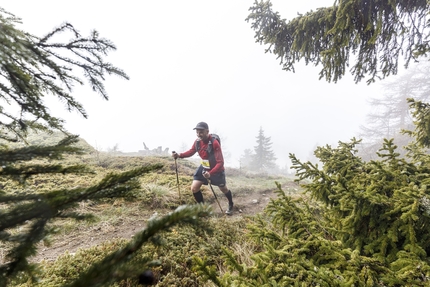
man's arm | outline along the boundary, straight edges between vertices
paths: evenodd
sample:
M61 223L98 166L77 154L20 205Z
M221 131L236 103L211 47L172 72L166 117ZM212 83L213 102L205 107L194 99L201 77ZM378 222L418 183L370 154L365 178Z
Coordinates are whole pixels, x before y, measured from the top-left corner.
M214 155L216 162L215 166L210 170L210 173L211 175L217 173L222 172L224 165L224 161L222 152L220 144L219 144L217 140L213 141L213 147Z
M193 156L197 151L195 145L195 141L192 146L189 150L178 154L178 158L185 158Z

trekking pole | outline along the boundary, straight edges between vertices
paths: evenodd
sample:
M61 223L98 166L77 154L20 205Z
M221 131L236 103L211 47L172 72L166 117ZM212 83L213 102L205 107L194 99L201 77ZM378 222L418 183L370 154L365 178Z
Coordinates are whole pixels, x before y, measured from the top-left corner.
M179 201L181 201L181 197L180 192L179 184L178 169L177 164L177 160L175 157L175 168L176 172L177 184L179 199ZM175 151L172 151L172 153L175 153Z
M213 188L211 184L211 181L208 179L207 178L210 187L218 204L219 207L222 213L224 214L224 212L218 200L216 193L215 193Z

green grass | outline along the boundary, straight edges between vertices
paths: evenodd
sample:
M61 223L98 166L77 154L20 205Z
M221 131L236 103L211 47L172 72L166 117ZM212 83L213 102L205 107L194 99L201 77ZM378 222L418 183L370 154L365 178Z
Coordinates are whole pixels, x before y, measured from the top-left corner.
M156 214L160 216L170 212L181 204L195 204L190 190L195 164L182 159L178 166L179 176L179 193L174 160L169 157L114 157L104 153L102 162L100 154L89 154L78 159L70 157L65 160L71 163L82 161L91 166L94 172L82 178L67 175L62 177L34 177L29 180L25 188L34 190L67 187L87 186L111 172L117 172L148 164L163 163L164 167L160 171L145 175L140 180L142 188L134 193L130 197L97 201L93 200L82 202L72 210L78 214L94 214L94 221L80 221L65 219L50 223L50 227L55 228L58 232L49 239L52 244L73 237L97 236L93 231L126 226L137 221L144 222ZM211 232L195 229L185 225L176 227L160 235L164 244L158 246L150 244L141 249L138 257L129 263L136 266L149 258L161 264L152 268L158 280L157 286L215 286L207 283L193 271L193 257L196 256L208 259L210 263L216 265L220 274L226 271L222 251L224 247L234 250L239 258L239 262L250 264L250 257L256 248L247 238L247 225L251 220L245 216L229 218L215 216L201 219ZM94 262L126 243L126 238L113 238L93 247L70 253L58 254L57 260L52 262L43 261L39 263L38 282L34 282L25 277L9 286L62 286L88 268ZM297 193L299 188L292 178L281 176L253 175L242 174L232 169L227 169L227 183L236 198L244 198L257 194L262 194L276 189L275 181L281 183L286 191ZM138 286L135 277L114 285L119 287ZM213 199L207 186L204 191L209 200ZM16 185L11 185L5 192L15 192ZM39 248L49 248L44 242Z

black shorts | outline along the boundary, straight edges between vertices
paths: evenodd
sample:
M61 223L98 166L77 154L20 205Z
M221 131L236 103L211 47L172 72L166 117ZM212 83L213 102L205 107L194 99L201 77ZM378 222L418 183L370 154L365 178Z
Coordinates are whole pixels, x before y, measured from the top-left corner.
M223 171L220 173L212 174L210 178L211 184L216 186L223 187L226 185L225 172ZM196 170L193 176L193 179L196 180L203 182L204 185L208 185L208 180L204 177L202 173L203 173L204 169L202 165L200 165Z

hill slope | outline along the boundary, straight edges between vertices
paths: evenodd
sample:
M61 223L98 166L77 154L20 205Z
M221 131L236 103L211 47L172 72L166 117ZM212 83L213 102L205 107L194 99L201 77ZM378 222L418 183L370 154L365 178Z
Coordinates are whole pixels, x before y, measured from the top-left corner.
M79 223L68 221L57 223L60 231L53 239L50 246L41 245L37 256L32 258L32 262L53 261L59 256L66 253L74 253L80 249L86 249L111 240L132 238L135 233L143 229L148 219L156 215L164 215L183 204L195 204L189 187L192 179L192 174L196 166L192 161L184 160L177 161L178 167L179 191L177 183L175 161L169 157L144 157L114 156L104 153L96 153L81 159L94 166L98 174L123 170L141 164L161 162L165 167L159 173L150 175L142 179L142 191L135 198L114 200L100 203L90 202L82 203L76 211L80 213L93 213L98 219L92 223ZM221 220L234 221L238 217L252 216L262 211L271 198L275 196L273 192L276 188L275 181L280 183L287 192L294 193L298 192L299 188L292 178L281 176L274 176L241 174L237 169L226 169L228 185L232 191L235 205L234 213L231 217L223 214L212 192L208 186L204 187L203 192L206 203L211 205L214 211L214 217ZM217 187L213 186L219 202L224 212L228 201Z

